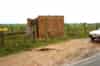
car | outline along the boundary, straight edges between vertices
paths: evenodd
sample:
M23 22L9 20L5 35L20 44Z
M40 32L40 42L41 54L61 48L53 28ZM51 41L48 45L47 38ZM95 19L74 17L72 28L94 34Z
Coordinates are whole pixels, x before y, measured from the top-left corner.
M96 30L94 30L89 32L89 36L92 41L99 39L100 39L100 28Z

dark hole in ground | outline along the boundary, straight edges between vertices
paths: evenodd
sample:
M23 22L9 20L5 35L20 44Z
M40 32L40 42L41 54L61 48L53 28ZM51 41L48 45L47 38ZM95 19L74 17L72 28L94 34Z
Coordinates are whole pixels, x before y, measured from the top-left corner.
M38 49L38 51L45 51L56 50L55 48L42 48Z

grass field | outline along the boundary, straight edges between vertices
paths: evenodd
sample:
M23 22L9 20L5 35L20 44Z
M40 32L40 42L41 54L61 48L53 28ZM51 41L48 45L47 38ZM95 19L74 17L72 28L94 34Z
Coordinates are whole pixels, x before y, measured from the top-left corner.
M59 42L66 40L72 39L75 38L83 38L88 37L88 33L89 31L97 29L100 25L100 24L88 24L84 23L80 24L65 24L64 27L64 33L65 31L64 36L63 38L54 38L46 40L33 40L30 38L28 38L23 35L18 35L6 36L5 34L4 41L5 42L3 46L0 46L0 56L4 56L10 54L15 53L20 51L29 50L32 48L34 48L47 45L52 43ZM12 24L8 25L0 25L0 28L5 27L9 28L9 32L26 31L25 30L26 28L24 24Z

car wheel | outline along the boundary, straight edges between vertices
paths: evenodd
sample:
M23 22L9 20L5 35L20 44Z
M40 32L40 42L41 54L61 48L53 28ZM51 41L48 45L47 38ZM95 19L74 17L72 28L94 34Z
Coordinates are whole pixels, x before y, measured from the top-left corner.
M96 39L92 37L91 36L91 41L94 41Z

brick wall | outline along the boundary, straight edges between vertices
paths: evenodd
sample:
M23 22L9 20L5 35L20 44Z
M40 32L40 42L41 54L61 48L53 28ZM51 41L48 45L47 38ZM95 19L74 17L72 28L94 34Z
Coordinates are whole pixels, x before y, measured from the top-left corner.
M38 24L39 30L38 28L39 32L39 37L42 38L55 37L59 37L64 36L64 16L39 16L38 19Z
M41 39L45 39L51 37L60 37L64 36L64 16L39 16L38 18L34 19L30 19L26 20L28 21L27 25L28 23L28 27L33 28L32 25L34 26L33 22L34 23L36 23L35 26L36 24L36 28L35 32L36 30L35 34L35 38ZM31 30L32 30L32 29L31 28Z

